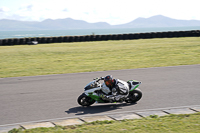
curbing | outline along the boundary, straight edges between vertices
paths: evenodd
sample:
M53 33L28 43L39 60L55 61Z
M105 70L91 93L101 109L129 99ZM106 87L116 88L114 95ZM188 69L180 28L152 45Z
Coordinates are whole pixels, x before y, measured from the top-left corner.
M191 114L196 112L194 111L189 108L184 108L180 109L171 109L165 110L163 111L169 114L178 114L176 115L181 114Z
M52 123L54 123L55 125L64 126L68 126L75 125L79 125L84 124L84 122L78 118L75 118L73 119L60 120L52 121Z
M21 127L19 125L15 125L13 126L0 126L0 133L6 133L11 130L15 128L17 129Z
M200 105L193 105L195 106L179 107L172 108L158 109L154 109L141 111L131 112L118 113L110 115L90 116L75 118L69 118L56 120L37 122L32 122L24 124L15 124L7 126L1 125L0 126L0 133L6 133L11 130L15 128L17 129L21 127L21 128L25 129L29 129L41 127L55 127L56 125L61 126L80 125L85 123L86 122L102 121L109 120L107 121L115 120L120 121L118 120L133 119L139 119L143 117L147 117L151 115L163 116L171 114L190 114L198 112L200 112Z
M55 125L50 122L40 122L38 123L34 123L26 124L22 124L21 127L25 129L29 129L41 127L54 127Z
M81 117L80 119L86 122L90 122L99 121L103 121L108 120L109 121L113 120L113 119L109 117L104 115L105 116L97 116L85 117Z
M200 112L200 106L196 106L198 107L193 107L191 108L192 110Z
M140 112L136 112L137 114L143 117L147 117L151 115L163 116L167 115L169 115L161 110L157 110L159 111L148 111Z
M138 115L133 113L127 113L125 114L119 114L109 115L109 117L113 118L115 120L119 120L132 119L138 119L143 118Z

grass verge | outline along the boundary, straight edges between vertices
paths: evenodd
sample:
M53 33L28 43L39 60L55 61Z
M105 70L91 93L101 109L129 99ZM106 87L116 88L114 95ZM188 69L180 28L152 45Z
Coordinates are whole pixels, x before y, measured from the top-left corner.
M75 126L65 126L67 127L58 126L51 128L38 128L26 130L21 129L23 128L18 129L14 129L9 132L10 133L80 133L78 132L85 133L91 132L100 133L104 132L107 133L113 133L117 132L118 133L122 132L129 133L159 133L163 132L168 133L166 132L175 133L199 133L200 129L200 111L199 113L191 114L173 115L169 115L160 117L156 116L152 116L145 118L132 120L114 121L98 121L81 125Z
M200 37L189 37L185 38L173 38L151 39L130 40L110 41L83 42L71 43L58 43L52 44L30 45L4 46L0 46L0 78L11 77L28 76L45 75L52 74L75 73L81 72L102 71L110 70L131 69L139 68L156 67L170 66L185 65L200 64Z

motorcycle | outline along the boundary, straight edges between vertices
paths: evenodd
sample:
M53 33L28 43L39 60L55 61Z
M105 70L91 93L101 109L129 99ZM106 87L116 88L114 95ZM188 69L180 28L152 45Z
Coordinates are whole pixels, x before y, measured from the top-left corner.
M102 99L99 95L99 91L104 92L101 90L105 90L104 88L106 87L105 83L103 83L99 82L105 78L101 77L99 78L93 79L93 81L92 81L86 85L84 89L84 93L83 93L78 97L77 101L79 105L84 106L89 106L95 103L95 102L100 103L110 103L109 101L105 100ZM129 80L127 82L129 86L129 95L122 101L120 101L121 103L125 101L127 103L135 103L141 99L142 97L142 93L140 89L138 87L141 83L141 82L134 80ZM111 103L116 103L116 101L114 101Z

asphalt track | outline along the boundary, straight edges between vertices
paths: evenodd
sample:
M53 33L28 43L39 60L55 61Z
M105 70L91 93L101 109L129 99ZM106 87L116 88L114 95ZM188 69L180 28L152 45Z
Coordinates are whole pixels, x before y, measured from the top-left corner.
M163 67L153 68L145 68L126 70L118 70L98 72L79 73L69 74L51 75L43 76L25 77L3 78L0 79L0 125L37 121L67 117L79 117L83 115L94 115L111 114L121 112L150 109L183 106L200 105L200 65L188 65L184 66ZM77 102L77 98L83 91L84 86L94 78L108 75L106 74L111 74L115 77L126 81L132 79L142 81L140 88L143 93L142 99L136 104L128 104L124 103L116 104L95 104L90 107L86 108L79 106Z

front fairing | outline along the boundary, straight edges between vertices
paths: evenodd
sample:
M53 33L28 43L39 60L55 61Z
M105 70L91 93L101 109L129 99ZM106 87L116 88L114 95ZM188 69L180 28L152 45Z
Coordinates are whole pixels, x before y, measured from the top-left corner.
M96 81L93 81L89 83L85 86L84 91L85 89L85 91L99 87L100 87L100 83L99 85Z
M103 102L100 96L99 98L99 96L96 92L96 91L101 90L101 86L102 86L99 82L93 81L89 83L85 86L84 90L85 92L84 93L88 96L92 98L94 100L98 102L103 103L104 101Z

